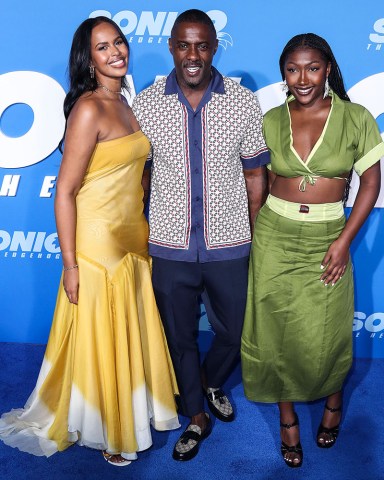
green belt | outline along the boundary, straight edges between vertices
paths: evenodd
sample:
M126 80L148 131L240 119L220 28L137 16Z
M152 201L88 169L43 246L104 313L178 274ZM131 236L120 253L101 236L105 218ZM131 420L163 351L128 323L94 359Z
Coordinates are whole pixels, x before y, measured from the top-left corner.
M271 210L280 215L295 220L314 222L329 220L335 220L344 216L343 202L312 204L303 204L291 202L269 195L267 198L266 203Z

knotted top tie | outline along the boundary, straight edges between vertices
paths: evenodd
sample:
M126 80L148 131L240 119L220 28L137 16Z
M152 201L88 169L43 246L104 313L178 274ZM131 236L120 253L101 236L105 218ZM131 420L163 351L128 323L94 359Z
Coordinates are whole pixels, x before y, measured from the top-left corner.
M306 191L306 185L309 184L313 186L316 182L318 178L329 178L327 177L322 177L321 175L317 175L305 174L307 175L303 175L298 187L299 191L304 192ZM344 180L348 183L348 178L342 177L332 177L333 179L337 179Z
M306 186L307 184L314 185L319 177L318 175L313 175L307 174L303 176L298 187L301 192L305 192L306 190Z

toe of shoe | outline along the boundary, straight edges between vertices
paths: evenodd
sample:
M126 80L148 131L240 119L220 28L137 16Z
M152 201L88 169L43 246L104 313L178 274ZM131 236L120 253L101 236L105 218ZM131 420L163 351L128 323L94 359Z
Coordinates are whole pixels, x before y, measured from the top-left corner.
M230 422L234 420L235 416L233 411L228 415L223 414L219 409L215 407L215 406L212 402L208 400L208 406L213 415L220 420L226 422Z
M172 458L175 460L180 461L187 461L192 459L197 455L199 447L199 444L197 444L187 452L179 452L175 447L172 454Z

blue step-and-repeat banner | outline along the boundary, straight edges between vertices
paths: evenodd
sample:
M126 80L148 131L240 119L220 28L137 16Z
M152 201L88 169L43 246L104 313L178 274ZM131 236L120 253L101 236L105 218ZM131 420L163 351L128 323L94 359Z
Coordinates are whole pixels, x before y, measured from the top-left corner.
M216 24L220 46L213 63L224 74L235 78L258 95L264 112L283 101L278 61L282 49L289 38L298 33L315 32L328 40L340 65L350 97L368 108L377 119L381 132L384 132L384 4L376 0L339 2L325 0L315 5L296 1L232 0L179 1L173 0L111 0L91 0L56 2L49 0L20 1L2 0L0 12L0 43L2 52L0 66L0 341L45 343L49 332L62 265L53 212L55 184L61 159L57 146L63 132L62 104L67 86L67 61L73 33L81 21L91 16L106 14L120 25L131 46L131 53L128 79L132 96L170 71L173 65L167 46L171 27L177 14L189 8L198 8L207 12ZM355 270L356 299L353 332L356 357L384 357L384 242L384 187L375 209L354 242L352 253ZM353 202L358 182L355 177L349 207ZM208 322L203 314L201 330L209 330Z

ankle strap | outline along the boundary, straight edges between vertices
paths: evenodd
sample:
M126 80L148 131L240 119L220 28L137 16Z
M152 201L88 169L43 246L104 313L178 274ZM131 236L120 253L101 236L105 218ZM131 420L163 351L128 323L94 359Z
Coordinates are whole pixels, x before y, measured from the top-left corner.
M289 429L296 426L299 426L299 422L298 417L296 413L296 411L294 414L295 418L293 422L294 423L289 424L287 423L285 424L280 422L280 427L287 429Z
M339 407L335 408L330 407L327 405L325 405L325 409L326 409L332 413L336 412L341 411L342 407L341 404Z

